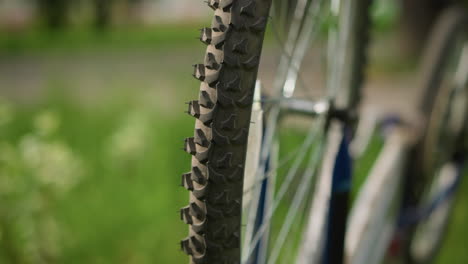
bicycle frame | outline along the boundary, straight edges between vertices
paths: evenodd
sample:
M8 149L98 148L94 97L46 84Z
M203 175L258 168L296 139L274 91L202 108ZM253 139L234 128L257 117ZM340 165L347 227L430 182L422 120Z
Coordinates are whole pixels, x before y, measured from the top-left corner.
M325 101L311 102L291 97L295 87L285 85L288 79L279 81L281 87L290 88L280 101L280 108L291 112L308 115L312 117L321 115L330 116L330 122L327 128L326 148L315 190L313 203L297 263L314 263L329 264L342 263L357 264L364 263L368 264L379 263L383 260L396 233L408 226L413 226L431 214L442 202L452 196L460 181L460 172L453 183L436 195L433 201L418 208L409 208L404 202L407 167L411 148L415 144L419 131L401 122L393 122L387 129L384 146L366 180L365 184L360 190L349 215L348 214L350 203L349 198L351 189L353 160L349 152L351 136L350 124L344 120L336 117L331 102ZM264 264L265 257L258 251L248 264ZM260 203L267 201L266 192L269 182L265 181L261 188ZM255 228L260 227L265 213L258 212L259 221ZM259 243L257 248L267 247ZM264 205L258 207L263 212ZM292 84L297 80L292 78ZM367 133L368 138L373 133Z
M406 207L402 204L404 193L404 180L406 176L406 164L411 147L414 143L415 131L400 122L394 122L387 127L384 145L363 186L360 190L349 214L349 195L351 188L353 159L349 153L350 137L349 129L342 122L335 120L329 128L328 149L325 153L324 160L316 190L318 198L314 201L302 245L304 249L298 259L297 263L320 263L324 264L345 263L351 264L370 263L380 263L384 258L395 234L407 225L401 224L410 221L409 225L413 225L425 218L445 199L451 197L459 182L459 176L447 189L440 192L433 201L423 208L415 208L408 212ZM313 214L321 211L326 210L328 217L324 222ZM257 264L264 264L259 260L265 258L260 254L256 254L255 261L248 263ZM322 228L327 229L323 236L317 235ZM265 201L266 192L262 191L261 201ZM265 181L262 190L266 190L269 182ZM327 193L327 188L331 188L331 197ZM266 246L259 244L258 248ZM262 222L261 218L258 223Z
M348 230L346 238L346 255L347 263L379 263L385 255L386 251L396 229L403 190L403 183L405 172L407 156L412 142L407 129L399 125L390 129L381 152L368 176L364 185L361 189L352 210L348 224Z

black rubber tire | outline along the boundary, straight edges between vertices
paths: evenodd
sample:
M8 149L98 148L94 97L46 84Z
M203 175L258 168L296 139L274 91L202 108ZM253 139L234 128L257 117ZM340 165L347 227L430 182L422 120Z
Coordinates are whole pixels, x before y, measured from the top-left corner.
M195 65L194 77L201 81L199 100L188 102L188 113L196 118L194 137L185 139L185 151L192 155L192 171L182 175L182 185L190 191L190 204L180 210L181 219L190 226L189 236L180 242L182 250L191 257L190 263L231 264L240 263L240 239L244 168L253 96L265 29L267 24L271 0L211 0L207 3L215 12L211 27L202 29L200 40L208 45L204 63Z
M244 168L253 96L265 31L272 0L209 0L208 4L215 12L211 27L201 30L200 40L208 45L204 63L195 65L194 77L201 81L199 99L188 103L188 113L196 118L194 136L185 140L185 151L192 155L192 170L182 175L182 186L190 191L190 204L180 210L181 219L189 226L189 236L181 241L181 249L190 256L190 263L231 264L240 263L241 257L240 239ZM358 17L357 46L353 72L352 86L358 91L363 79L363 69L366 61L365 48L368 41L369 7L372 0L360 0L366 15ZM355 94L356 102L353 106L357 105L359 94Z
M466 9L459 7L451 7L444 11L441 15L436 25L429 41L430 45L426 51L422 66L421 82L424 92L419 108L425 119L425 134L423 139L421 148L425 148L420 152L430 156L427 150L434 145L434 142L428 142L428 138L433 131L432 126L437 127L436 123L440 121L442 117L440 116L443 111L444 103L439 101L446 99L450 92L449 87L442 89L441 84L448 62L455 47L457 38L462 34L468 34L468 15ZM425 157L422 162L427 164L422 164L426 174L433 170L429 165L433 163L430 158Z
M440 112L445 110L435 106L439 103L437 99L444 99L444 95L448 93L447 89L441 89L441 84L451 52L454 48L455 41L461 32L466 32L467 18L465 9L457 7L451 7L443 12L435 25L422 60L419 78L419 86L421 89L421 99L418 106L422 119L422 129L425 133L415 148L414 163L418 174L422 174L418 177L412 177L414 182L413 187L413 201L417 202L427 183L430 182L431 172L434 168L431 167L430 154L428 150L433 144L433 142L429 143L427 139L433 132L431 128L432 124L439 121Z
M423 193L429 186L433 180L435 168L431 149L437 143L429 139L438 131L434 131L441 120L444 109L441 108L448 106L448 102L440 102L448 97L449 87L445 85L446 89L442 89L441 84L450 56L456 45L456 40L460 35L468 33L468 14L465 9L458 7L452 7L443 11L436 24L428 42L428 46L423 55L420 84L423 92L419 106L423 119L423 128L424 134L420 141L413 150L410 172L409 183L409 192L406 201L410 207L415 207L421 201ZM442 231L429 255L419 259L412 255L410 247L415 235L416 226L411 226L408 231L408 235L405 252L406 263L417 264L430 263L436 255L442 243L444 236ZM443 230L447 227L450 217L450 213L445 220ZM453 203L455 199L453 199L449 202Z

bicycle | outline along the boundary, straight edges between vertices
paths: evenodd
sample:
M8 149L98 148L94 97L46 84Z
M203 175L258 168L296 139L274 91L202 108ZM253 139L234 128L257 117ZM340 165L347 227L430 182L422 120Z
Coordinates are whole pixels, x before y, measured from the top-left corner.
M454 195L460 182L465 150L467 123L466 109L468 74L467 16L463 9L456 7L447 9L438 21L423 64L420 103L416 110L418 120L392 119L385 123L387 134L384 146L355 201L351 203L352 162L350 143L359 137L361 89L366 61L371 0L343 1L299 0L293 4L287 1L276 1L270 17L271 0L209 0L208 5L215 11L211 27L202 29L200 39L207 47L204 63L194 65L194 77L201 81L199 99L188 103L188 113L196 119L194 136L185 140L185 151L192 155L192 170L182 175L182 186L190 191L190 204L180 210L181 219L189 225L189 236L180 242L182 250L189 255L191 263L379 263L384 259L391 243L401 243L402 248L397 255L407 263L425 263L431 260L440 244L454 201ZM326 49L326 83L321 95L311 99L310 90L299 91L298 86L308 86L300 70L311 44L321 38L320 50ZM269 89L257 79L266 27L272 24L276 42L280 43L280 60ZM294 6L294 12L287 12L285 6ZM297 132L284 128L298 127ZM291 150L292 142L298 146Z

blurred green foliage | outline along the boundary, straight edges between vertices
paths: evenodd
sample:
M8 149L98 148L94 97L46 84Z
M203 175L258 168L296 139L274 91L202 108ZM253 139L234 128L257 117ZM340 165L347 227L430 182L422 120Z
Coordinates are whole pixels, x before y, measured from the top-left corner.
M163 118L151 109L127 102L111 102L97 108L88 109L64 98L32 106L9 105L8 113L0 113L0 118L9 120L2 123L0 142L0 186L1 192L0 263L181 263L185 258L179 251L178 240L186 234L186 226L179 221L177 210L186 201L187 193L179 187L181 168L186 168L190 158L177 148L181 144L181 140L191 129L192 123L187 120ZM0 107L4 109L6 104L2 103Z
M28 53L32 52L41 53L45 52L50 53L82 52L91 51L122 51L135 49L144 50L155 50L182 47L189 45L193 45L195 37L198 37L196 29L201 28L208 23L199 22L196 24L170 24L166 25L162 24L149 27L140 27L124 26L103 31L97 31L89 27L84 26L80 27L72 27L67 30L51 32L40 27L34 27L25 31L17 32L10 32L0 31L0 54L4 53Z
M47 101L32 105L14 105L4 100L0 105L0 119L2 123L0 142L0 177L2 225L0 229L0 263L183 263L186 257L179 251L178 240L186 235L186 227L178 218L177 209L187 202L187 192L181 188L178 175L189 166L189 157L179 149L183 138L192 132L193 120L181 115L169 118L160 114L158 110L127 98L107 100L98 106L84 106L71 99L52 95ZM464 246L465 222L467 218L468 185L466 180L447 241L438 263L460 263L468 258ZM370 150L358 164L358 171L367 171L381 144L378 140L371 145ZM17 177L14 186L9 183L9 177ZM5 192L8 188L16 193Z
M39 101L29 104L18 104L3 98L0 102L0 263L163 263L185 263L187 259L179 250L179 240L187 235L187 226L179 220L178 209L187 203L188 193L180 186L180 174L189 169L190 157L180 150L183 138L193 134L193 119L182 114L185 97L194 97L197 93L197 84L188 85L190 70L188 65L178 65L175 71L162 67L153 69L173 79L169 86L163 85L154 89L177 91L169 99L170 110L143 104L130 86L129 93L118 93L109 89L109 95L99 100L99 104L86 104L55 90ZM56 53L66 57L68 53L112 51L156 51L177 55L181 48L196 48L197 29L208 23L187 25L160 25L150 28L121 28L100 32L87 28L73 28L55 33L37 29L14 33L0 32L0 54L33 53L45 54ZM445 246L437 263L464 263L468 261L468 254L464 242L467 230L465 224L468 217L468 181L465 180ZM378 153L382 143L377 136L362 160L357 163L356 187L360 185ZM395 10L377 10L381 30L388 30L394 22ZM74 80L60 80L59 84L75 87ZM202 58L202 45L193 50L197 57ZM190 95L182 87L194 88Z

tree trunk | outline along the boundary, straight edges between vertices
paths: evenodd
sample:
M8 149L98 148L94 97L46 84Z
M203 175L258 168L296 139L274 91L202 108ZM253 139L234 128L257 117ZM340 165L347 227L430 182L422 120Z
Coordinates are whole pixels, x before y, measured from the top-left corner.
M40 15L48 28L53 30L60 29L66 26L67 22L68 4L68 0L38 0L38 4Z
M105 29L109 27L111 23L112 15L112 0L94 0L95 8L95 25L97 29Z

